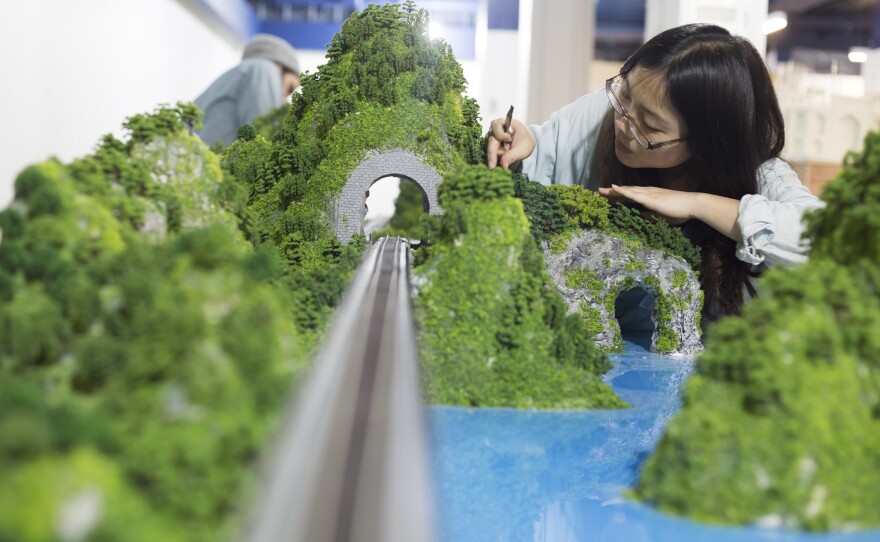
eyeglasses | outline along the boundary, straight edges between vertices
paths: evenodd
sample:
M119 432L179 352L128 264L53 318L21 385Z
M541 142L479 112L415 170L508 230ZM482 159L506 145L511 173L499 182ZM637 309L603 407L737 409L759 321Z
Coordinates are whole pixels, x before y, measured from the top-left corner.
M616 113L626 119L630 131L634 138L643 148L651 150L667 146L687 140L688 138L684 137L668 141L653 144L638 126L635 121L627 112L620 97L623 93L625 81L622 75L618 75L607 80L605 86L608 99Z

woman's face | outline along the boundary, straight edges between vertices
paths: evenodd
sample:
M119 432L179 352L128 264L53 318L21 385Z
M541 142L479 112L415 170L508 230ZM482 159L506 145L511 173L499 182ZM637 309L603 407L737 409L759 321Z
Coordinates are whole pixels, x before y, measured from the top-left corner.
M688 136L687 126L680 114L668 101L665 84L660 76L640 67L636 67L628 73L619 98L626 112L651 142L656 144ZM615 113L615 152L618 159L626 166L632 168L671 168L681 165L691 157L689 147L686 141L655 149L647 149L641 146L634 136L625 117Z

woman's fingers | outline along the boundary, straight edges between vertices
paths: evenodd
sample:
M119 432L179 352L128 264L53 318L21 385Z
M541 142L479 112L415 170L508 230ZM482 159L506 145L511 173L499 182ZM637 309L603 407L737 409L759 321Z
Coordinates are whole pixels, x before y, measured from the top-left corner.
M497 139L492 136L490 132L487 136L487 166L491 169L497 166L498 155L500 148L500 143Z
M672 224L679 224L691 218L696 199L695 194L691 192L665 189L657 187L627 186L611 185L611 193L621 196L632 202L639 204L652 213L662 217Z
M623 203L629 201L629 199L622 195L618 194L609 188L599 188L598 190L600 194L607 199L610 203L615 204Z
M626 196L617 191L613 188L607 187L599 187L598 190L601 195L609 199L618 201L621 200L628 199Z
M504 130L504 119L495 119L490 124L490 129L487 135L487 164L490 169L500 165L507 170L517 163L528 157L533 151L536 145L534 138L526 126L517 120L513 120L509 131Z
M530 145L528 140L522 137L520 131L514 126L511 134L505 134L511 136L511 142L501 155L500 164L506 169L510 169L512 165L516 164L529 156L534 148L534 145ZM528 131L523 125L522 130Z
M630 200L644 205L649 198L648 194L644 193L641 187L629 187L612 184L611 187L614 192Z
M644 217L645 212L653 213L653 205L651 205L652 199L648 191L641 187L627 187L612 184L610 188L599 187L599 193L614 203L628 202L639 205L637 208Z
M504 131L503 127L504 119L496 119L490 122L490 128L487 137L487 166L491 169L498 165L499 158L507 149L505 145L509 148L512 139L512 135ZM504 167L503 161L502 166Z

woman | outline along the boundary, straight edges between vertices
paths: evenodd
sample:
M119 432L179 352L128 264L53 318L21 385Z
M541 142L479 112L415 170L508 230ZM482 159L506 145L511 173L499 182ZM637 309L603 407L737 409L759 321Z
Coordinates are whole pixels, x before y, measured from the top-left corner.
M581 98L552 115L545 125L528 127L515 120L506 134L502 118L492 121L487 150L488 166L519 167L530 179L544 183L581 184L608 197L631 200L673 224L681 224L686 235L703 249L701 279L706 301L705 316L710 319L739 312L745 292L755 294L748 278L757 264L792 264L805 261L808 248L801 240L803 213L824 205L804 187L789 166L778 157L784 145L783 120L766 65L751 43L715 25L695 24L670 29L649 40L624 63L619 75L606 81L606 88Z

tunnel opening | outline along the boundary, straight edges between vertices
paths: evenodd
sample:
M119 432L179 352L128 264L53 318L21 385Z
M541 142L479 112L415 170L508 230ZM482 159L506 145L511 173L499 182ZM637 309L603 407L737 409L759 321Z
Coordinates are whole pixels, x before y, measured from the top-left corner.
M406 176L391 175L380 178L370 185L365 195L365 213L363 221L363 232L370 240L385 236L400 236L409 240L411 244L419 244L423 239L423 218L429 214L428 197L418 183Z
M653 292L642 287L636 286L620 292L615 300L615 318L619 326L622 338L650 351L652 338L656 326L654 320L655 297Z

